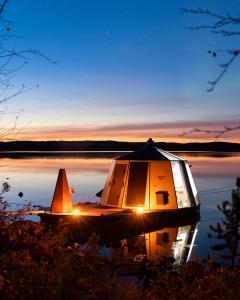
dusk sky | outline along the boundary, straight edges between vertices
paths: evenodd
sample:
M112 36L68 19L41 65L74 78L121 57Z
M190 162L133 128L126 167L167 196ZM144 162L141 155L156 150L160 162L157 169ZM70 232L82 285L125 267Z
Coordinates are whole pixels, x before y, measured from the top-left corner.
M22 69L18 71L13 79L16 88L24 83L28 88L40 85L11 100L8 105L9 112L24 109L19 121L19 128L24 127L18 138L28 140L146 140L150 136L158 141L188 141L212 140L213 135L199 134L189 134L183 138L179 137L180 133L196 128L221 129L225 126L238 126L240 122L239 97L240 92L239 77L240 62L236 61L211 93L205 91L208 87L207 81L215 79L219 73L218 63L225 61L226 57L214 58L207 53L209 49L233 49L238 47L240 38L226 38L203 31L184 30L184 26L212 23L213 19L200 16L181 13L180 8L207 8L218 13L240 13L240 1L236 0L185 1L175 0L170 1L156 0L94 0L27 1L11 0L8 7L6 17L14 22L12 33L22 37L13 39L18 49L35 48L59 63L52 64L40 57L31 56L30 62ZM220 140L240 142L240 131L234 131L223 136Z

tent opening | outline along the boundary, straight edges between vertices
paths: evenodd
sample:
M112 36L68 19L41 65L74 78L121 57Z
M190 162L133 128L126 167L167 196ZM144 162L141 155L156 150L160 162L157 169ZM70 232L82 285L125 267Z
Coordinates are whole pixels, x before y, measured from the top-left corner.
M145 204L146 185L147 179L148 167L148 163L146 162L131 162L130 164L129 175L128 188L126 201L126 205L131 206L144 206Z

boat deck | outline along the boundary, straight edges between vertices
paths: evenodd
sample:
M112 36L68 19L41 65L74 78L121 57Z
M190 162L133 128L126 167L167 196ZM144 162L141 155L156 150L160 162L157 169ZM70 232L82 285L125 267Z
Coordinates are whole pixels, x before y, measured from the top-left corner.
M133 211L128 209L123 209L111 207L105 207L90 205L78 205L78 206L74 208L79 210L79 215L82 216L105 216L119 214L123 214L128 213ZM73 213L55 213L45 212L46 214L57 215L74 215L74 211Z

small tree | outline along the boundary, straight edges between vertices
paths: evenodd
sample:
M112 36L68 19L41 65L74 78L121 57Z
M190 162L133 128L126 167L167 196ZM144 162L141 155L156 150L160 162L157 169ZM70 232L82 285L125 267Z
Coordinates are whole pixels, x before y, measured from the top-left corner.
M10 190L10 186L8 182L6 181L4 182L2 182L2 186L0 192L0 224L1 228L5 223L6 219L6 213L5 215L6 210L9 206L9 205L5 198L4 199L4 194L8 192Z
M220 222L218 222L216 226L210 226L210 231L208 234L208 238L216 238L222 242L211 247L211 249L220 252L224 251L224 254L220 255L222 259L230 261L231 267L235 267L239 263L240 251L239 243L240 239L240 194L239 190L240 184L240 178L237 178L237 189L232 191L232 202L226 201L223 202L222 205L218 205L217 207L224 215L225 219Z

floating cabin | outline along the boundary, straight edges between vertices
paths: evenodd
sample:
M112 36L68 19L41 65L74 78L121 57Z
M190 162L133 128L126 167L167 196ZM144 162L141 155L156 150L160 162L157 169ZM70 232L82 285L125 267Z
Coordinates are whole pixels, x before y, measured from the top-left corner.
M131 153L120 156L114 159L101 197L102 205L106 207L113 207L123 209L130 209L134 210L139 209L150 211L180 210L189 208L198 210L200 205L197 193L188 162L182 159L177 156L156 147L151 137L145 145L145 146Z
M99 204L89 203L79 203L74 206L72 201L65 171L64 169L60 169L50 211L41 213L39 215L43 221L55 223L63 220L65 224L74 224L76 231L94 232L107 233L109 237L111 230L114 237L117 230L126 232L126 226L133 231L159 227L160 223L165 226L181 226L199 218L199 208L200 204L188 162L172 154L157 148L150 138L145 146L136 151L120 156L113 160L104 188L101 194L101 201Z

